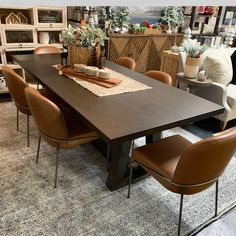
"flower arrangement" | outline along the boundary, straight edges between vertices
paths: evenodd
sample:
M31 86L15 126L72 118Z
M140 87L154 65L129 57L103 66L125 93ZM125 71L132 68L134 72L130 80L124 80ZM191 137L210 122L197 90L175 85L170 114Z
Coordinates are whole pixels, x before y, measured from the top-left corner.
M141 23L141 27L152 28L151 24L146 20Z
M130 23L129 26L130 31L128 32L133 33L144 33L148 28L148 30L152 30L153 29L158 30L160 31L161 29L160 24L157 23L152 25L146 20L144 21L140 24L134 24Z
M78 47L84 47L88 48L95 47L97 43L101 46L104 46L105 40L109 39L108 38L102 29L87 25L84 27L78 28L74 28L70 25L69 24L68 28L62 31L61 37L64 44L70 45Z
M182 46L184 50L187 54L189 57L196 58L200 58L200 57L204 51L207 51L205 50L209 47L205 44L204 45L200 45L200 43L195 40L194 40L188 39L190 40L184 40L182 44Z

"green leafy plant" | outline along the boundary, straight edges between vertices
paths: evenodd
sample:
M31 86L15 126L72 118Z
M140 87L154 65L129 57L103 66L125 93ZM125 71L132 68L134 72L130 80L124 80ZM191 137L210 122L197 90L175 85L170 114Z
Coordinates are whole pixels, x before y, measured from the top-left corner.
M153 24L152 27L152 29L156 29L161 30L161 28L160 24Z
M101 6L99 10L98 9L98 14L99 24L103 29L105 25L106 20L107 21L109 21L112 29L114 29L116 24L115 23L116 19L115 21L116 15L115 9L114 7L106 6Z
M174 28L178 26L182 26L184 22L184 17L183 13L184 11L183 7L171 6L169 6L165 8L163 12L163 16L160 19L161 23L166 24L167 24L169 28Z
M124 26L128 26L128 23L130 19L129 14L130 12L128 7L126 6L118 6L113 9L115 13L115 18L114 16L115 21L116 22L114 22L116 26L122 28Z
M137 31L135 32L140 33L144 33L145 31L145 30L149 29L145 26L141 26L135 30Z
M130 19L129 14L130 12L128 7L126 6L119 6L113 7L103 6L99 8L98 14L99 22L101 26L104 26L106 21L109 21L111 25L111 29L112 27L113 31L116 27L121 28L125 26L128 27L128 23Z
M202 45L200 45L200 43L190 39L191 40L184 40L183 44L182 42L182 47L183 47L185 52L186 52L188 56L195 58L199 58L204 51L207 51L205 50L209 47L206 44Z
M85 27L79 28L73 28L70 24L67 29L63 30L61 36L62 40L64 43L65 44L79 47L79 46L88 48L93 47L98 43L101 45L99 46L104 46L105 40L107 40L108 39L102 29L98 28L96 28L93 26L86 25Z

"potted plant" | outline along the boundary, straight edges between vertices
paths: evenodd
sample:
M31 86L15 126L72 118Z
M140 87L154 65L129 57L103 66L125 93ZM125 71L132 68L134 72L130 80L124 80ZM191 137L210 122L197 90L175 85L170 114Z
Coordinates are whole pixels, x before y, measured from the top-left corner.
M99 28L96 28L93 26L86 25L86 26L79 28L74 28L70 25L69 24L68 28L62 31L61 38L64 44L66 44L68 49L68 61L70 65L78 64L95 65L94 58L98 58L101 56L99 55L95 55L96 52L100 52L102 51L97 49L104 45L106 40L108 39L104 32Z
M184 73L185 77L190 78L194 78L197 76L199 68L200 62L200 58L202 54L208 47L209 46L205 45L201 46L200 43L195 40L188 39L190 40L184 40L184 43L183 41L182 46L184 50L187 54L187 56L184 69Z
M184 10L183 7L171 6L169 6L165 8L163 12L163 15L160 20L162 24L165 24L167 28L166 31L168 33L170 33L175 30L177 33L177 27L182 26L184 22L184 13L183 15Z
M125 32L125 28L128 28L128 23L130 19L129 14L130 12L128 7L124 6L118 6L113 9L113 12L115 12L114 20L114 24L118 27L119 27L120 31L118 32L123 33Z

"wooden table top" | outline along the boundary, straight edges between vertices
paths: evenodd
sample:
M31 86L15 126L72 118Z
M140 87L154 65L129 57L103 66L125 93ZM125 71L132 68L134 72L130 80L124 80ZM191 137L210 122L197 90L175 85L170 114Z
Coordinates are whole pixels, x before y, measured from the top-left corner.
M140 73L132 71L109 61L106 62L106 66L111 69L130 77L140 82L152 87L152 89L122 94L103 97L98 97L65 76L60 76L57 70L50 65L60 63L60 56L55 54L49 55L18 55L14 56L15 61L29 73L34 76L41 84L64 100L73 110L77 112L87 125L97 132L108 143L124 142L136 138L156 133L167 129L213 116L225 111L223 107L201 98L147 77Z

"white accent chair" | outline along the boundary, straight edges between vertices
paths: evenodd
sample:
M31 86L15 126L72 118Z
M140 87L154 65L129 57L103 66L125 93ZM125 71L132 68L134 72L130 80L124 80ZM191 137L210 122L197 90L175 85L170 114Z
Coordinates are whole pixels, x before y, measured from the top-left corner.
M225 112L214 117L219 120L220 120L221 124L220 125L220 129L223 130L226 128L227 122L236 118L236 85L228 83L230 84L226 85L222 84L215 82L214 81L210 87L197 87L194 92L194 94L201 97L218 104L223 106L225 108ZM179 58L180 58L179 65L179 71L184 71L184 67L186 58L186 54L181 52ZM236 49L236 48L227 48L229 55L233 55L232 54ZM186 84L184 84L180 82L180 86L179 84L180 89L186 90ZM203 60L205 59L204 57Z

